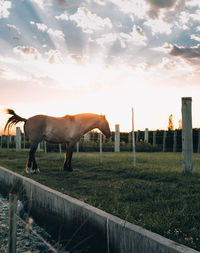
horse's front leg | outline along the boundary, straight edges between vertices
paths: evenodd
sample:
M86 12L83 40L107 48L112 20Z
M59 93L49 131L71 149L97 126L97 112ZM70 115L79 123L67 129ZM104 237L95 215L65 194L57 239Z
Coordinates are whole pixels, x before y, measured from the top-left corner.
M71 163L73 152L73 148L69 148L69 144L66 144L66 151L65 156L64 167L63 165L64 169L64 170L69 171L73 171L72 166L71 168Z
M29 153L29 156L26 168L26 172L28 173L32 173L37 172L37 164L35 158L35 153L37 149L38 143L32 143L31 146Z
M68 171L73 171L73 169L71 165L72 158L73 154L73 148L70 148L69 154L68 167Z

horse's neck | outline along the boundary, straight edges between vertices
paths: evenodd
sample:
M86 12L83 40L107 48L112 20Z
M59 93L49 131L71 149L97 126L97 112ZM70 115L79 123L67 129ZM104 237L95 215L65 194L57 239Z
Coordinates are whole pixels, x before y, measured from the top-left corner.
M83 134L85 134L90 131L94 129L95 128L99 128L100 122L99 122L100 120L98 116L95 115L87 118L83 118L82 121L83 130Z

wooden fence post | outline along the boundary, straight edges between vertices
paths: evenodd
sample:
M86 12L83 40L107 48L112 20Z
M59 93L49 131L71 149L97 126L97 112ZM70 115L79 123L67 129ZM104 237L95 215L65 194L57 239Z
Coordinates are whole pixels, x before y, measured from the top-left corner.
M120 152L120 133L119 124L116 124L115 127L115 152Z
M135 145L135 141L134 126L134 110L132 107L132 140L133 154L133 167L136 167L136 159L135 148L136 150Z
M200 129L198 129L198 140L197 153L200 153Z
M168 132L164 131L163 136L163 152L166 152L166 139L167 133Z
M62 147L60 143L59 146L59 153L62 153Z
M156 133L158 132L154 131L153 132L153 146L156 146Z
M7 149L9 149L10 140L10 136L8 131L7 140Z
M149 137L149 133L148 128L145 128L144 138L144 142L148 143Z
M99 133L100 145L100 164L104 163L103 162L102 151L102 137L103 137L101 133Z
M20 151L21 149L21 132L20 127L16 127L16 151Z
M44 152L47 153L46 141L43 141L43 144Z
M24 150L25 148L25 142L26 140L25 131L23 135L24 145Z
M178 131L174 130L173 141L173 152L177 152L177 132Z
M40 143L38 143L38 146L36 152L40 152Z
M187 174L192 174L193 172L193 145L192 126L192 109L191 111L192 103L192 98L190 97L182 97L182 158L183 172Z
M79 143L78 141L76 145L77 149L77 159L79 155Z
M3 131L1 131L1 149L2 147L3 139L2 141L3 135Z
M132 132L129 132L128 135L128 142L130 145L132 137Z
M139 138L139 132L137 130L136 135L136 142L138 142Z
M17 202L17 198L15 194L10 193L9 196L9 228L8 249L8 253L15 253L16 251L16 220Z
M90 132L89 132L85 134L84 137L84 142L87 141L85 142L90 141L91 137L91 136Z

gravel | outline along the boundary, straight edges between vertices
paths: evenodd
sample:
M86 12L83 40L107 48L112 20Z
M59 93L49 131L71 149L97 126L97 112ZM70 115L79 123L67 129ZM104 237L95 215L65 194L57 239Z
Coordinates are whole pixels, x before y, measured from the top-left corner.
M20 217L17 218L17 226L16 231L17 229L16 238L17 236L16 251L22 253L24 252L29 253L35 252L33 253L47 252L45 253L57 252L68 253L62 249L62 245L57 246L51 235L47 233L44 229L37 225L31 217L28 217L27 213L25 213L23 208L23 204L18 200L17 205L18 212ZM9 202L7 198L4 198L0 193L0 253L4 253L7 252L8 244L9 222Z

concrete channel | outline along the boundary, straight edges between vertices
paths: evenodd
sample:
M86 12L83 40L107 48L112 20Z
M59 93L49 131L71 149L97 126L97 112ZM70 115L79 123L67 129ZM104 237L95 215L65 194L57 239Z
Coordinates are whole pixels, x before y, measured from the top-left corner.
M29 210L35 219L38 219L48 226L54 229L54 231L61 231L59 235L63 238L66 237L70 233L74 238L76 234L79 234L79 241L76 241L76 244L81 244L81 248L90 246L90 250L82 252L104 253L197 253L198 251L192 249L165 238L159 235L128 222L69 196L56 191L39 183L34 181L29 178L24 177L5 168L0 167L0 192L17 192L22 200L26 202Z

